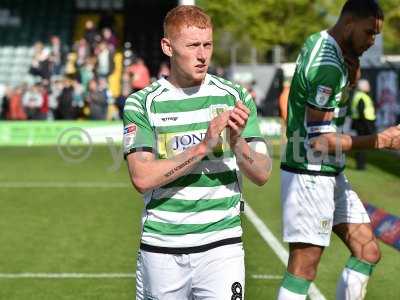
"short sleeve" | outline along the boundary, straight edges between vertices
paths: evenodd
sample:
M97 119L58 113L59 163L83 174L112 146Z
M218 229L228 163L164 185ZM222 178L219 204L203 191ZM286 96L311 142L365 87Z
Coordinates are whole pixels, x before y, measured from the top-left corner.
M263 137L260 130L258 121L257 116L257 109L254 101L250 94L244 89L241 95L242 99L243 102L250 111L250 113L245 127L243 131L241 136L247 140L248 141L254 139L259 140L263 139Z
M125 157L129 154L134 152L141 151L153 152L153 149L155 149L155 142L154 133L150 124L143 100L139 97L134 94L127 98L124 108L123 117L124 130L123 137L124 155Z
M323 65L311 68L307 74L308 88L308 95L307 104L313 108L318 110L327 111L333 111L336 106L337 101L335 96L340 92L341 82L343 76L341 70L338 69L338 67L331 65Z

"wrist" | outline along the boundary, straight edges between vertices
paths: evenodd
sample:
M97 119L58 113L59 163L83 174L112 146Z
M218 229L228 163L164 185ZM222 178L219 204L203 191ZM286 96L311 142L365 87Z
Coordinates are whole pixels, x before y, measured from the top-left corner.
M376 148L378 149L382 149L390 147L390 143L391 141L386 135L382 133L379 133L375 136L377 136L376 143Z

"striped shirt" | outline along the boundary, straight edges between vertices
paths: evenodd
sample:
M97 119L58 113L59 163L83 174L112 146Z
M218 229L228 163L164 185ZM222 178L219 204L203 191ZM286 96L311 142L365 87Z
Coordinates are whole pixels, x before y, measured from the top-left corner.
M240 217L241 191L240 173L234 156L227 143L226 130L222 133L223 143L216 147L213 152L197 164L190 172L170 183L145 193L144 197L145 205L142 221L142 232L141 245L159 252L188 252L187 249L202 249L206 250L226 241L239 241L242 234ZM220 113L233 108L238 100L243 102L251 112L242 136L247 140L261 140L262 136L258 126L256 109L253 99L244 88L221 78L207 74L202 86L180 89L175 87L165 79L161 79L142 90L133 94L127 99L124 109L124 151L126 156L135 151L152 151L160 159L168 159L201 142L205 135L210 121Z
M339 173L344 169L345 157L343 153L339 151L332 155L324 155L315 151L309 147L309 140L322 134L333 132L342 133L348 106L349 93L348 82L348 71L340 47L327 31L322 31L309 37L306 41L297 60L297 64L289 95L288 106L287 136L288 142L282 161L281 168L288 171L303 173L333 176ZM308 122L306 118L306 106L313 109L335 113L332 121L320 122Z

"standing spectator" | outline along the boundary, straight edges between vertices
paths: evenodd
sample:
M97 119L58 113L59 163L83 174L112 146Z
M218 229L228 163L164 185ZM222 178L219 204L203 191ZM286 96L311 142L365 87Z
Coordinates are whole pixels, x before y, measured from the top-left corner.
M23 108L22 99L22 94L23 90L22 87L18 86L13 90L10 89L7 96L9 102L7 115L7 119L12 120L26 120L27 116Z
M28 89L23 96L22 99L23 106L29 120L37 120L41 119L41 107L42 109L44 99L41 91L41 87L39 83L37 83Z
M56 119L65 120L70 120L75 119L75 112L73 107L74 93L73 80L69 78L67 78L64 82L62 91L58 98L58 103L56 111Z
M51 83L51 90L48 97L49 105L48 103L49 107L48 119L50 120L54 120L56 116L57 113L56 113L58 105L58 98L61 94L63 89L63 80L58 79Z
M88 93L86 99L86 101L89 107L90 113L90 119L93 120L104 120L106 119L107 109L108 105L106 95L103 91L100 90L98 83L95 79L92 79L89 83L89 88Z
M95 51L96 46L100 39L100 37L93 21L89 19L85 23L84 39L85 39L89 47L91 55L92 54L94 54L94 49Z
M170 75L170 71L169 64L166 62L162 62L160 65L157 77L157 79L166 78L168 78Z
M59 37L55 35L52 35L50 39L50 59L52 63L52 74L55 75L60 75L62 72L62 66L64 65L65 61L65 56L67 52L67 50L63 45Z
M367 135L374 134L376 131L375 121L376 119L374 103L368 93L370 92L370 86L369 82L365 79L361 79L357 85L357 90L355 93L351 103L351 107L352 129L354 129L359 136L363 135ZM358 151L355 153L356 163L356 168L359 170L364 170L366 167L366 155L367 155L365 151Z
M133 63L129 68L128 66L127 72L130 76L131 80L131 88L133 92L135 92L144 88L148 85L150 84L150 75L149 71L142 58L136 58Z
M98 77L106 78L110 75L111 75L114 70L114 66L113 53L107 46L107 44L103 41L101 42L100 42L96 49L97 63L96 68L96 72Z
M49 56L50 54L49 50L45 48L44 47L43 43L39 42L37 42L34 46L34 54L33 58L29 72L33 75L41 77L43 79L50 80L51 74L52 63Z
M117 38L111 29L107 27L106 27L102 29L102 39L107 45L109 49L113 52L117 49L118 44L118 40Z
M83 38L75 42L75 43L73 47L75 52L76 52L77 57L76 60L76 66L79 68L83 65L90 56L91 55L91 51L87 41Z

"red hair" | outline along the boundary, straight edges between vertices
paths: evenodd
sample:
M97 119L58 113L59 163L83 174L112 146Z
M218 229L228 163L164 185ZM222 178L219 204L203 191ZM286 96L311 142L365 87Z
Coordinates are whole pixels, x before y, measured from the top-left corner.
M164 37L171 37L179 33L184 26L189 27L196 27L201 29L212 28L212 23L211 19L203 10L196 6L190 5L181 5L174 8L168 12L164 20L163 29L164 27Z

